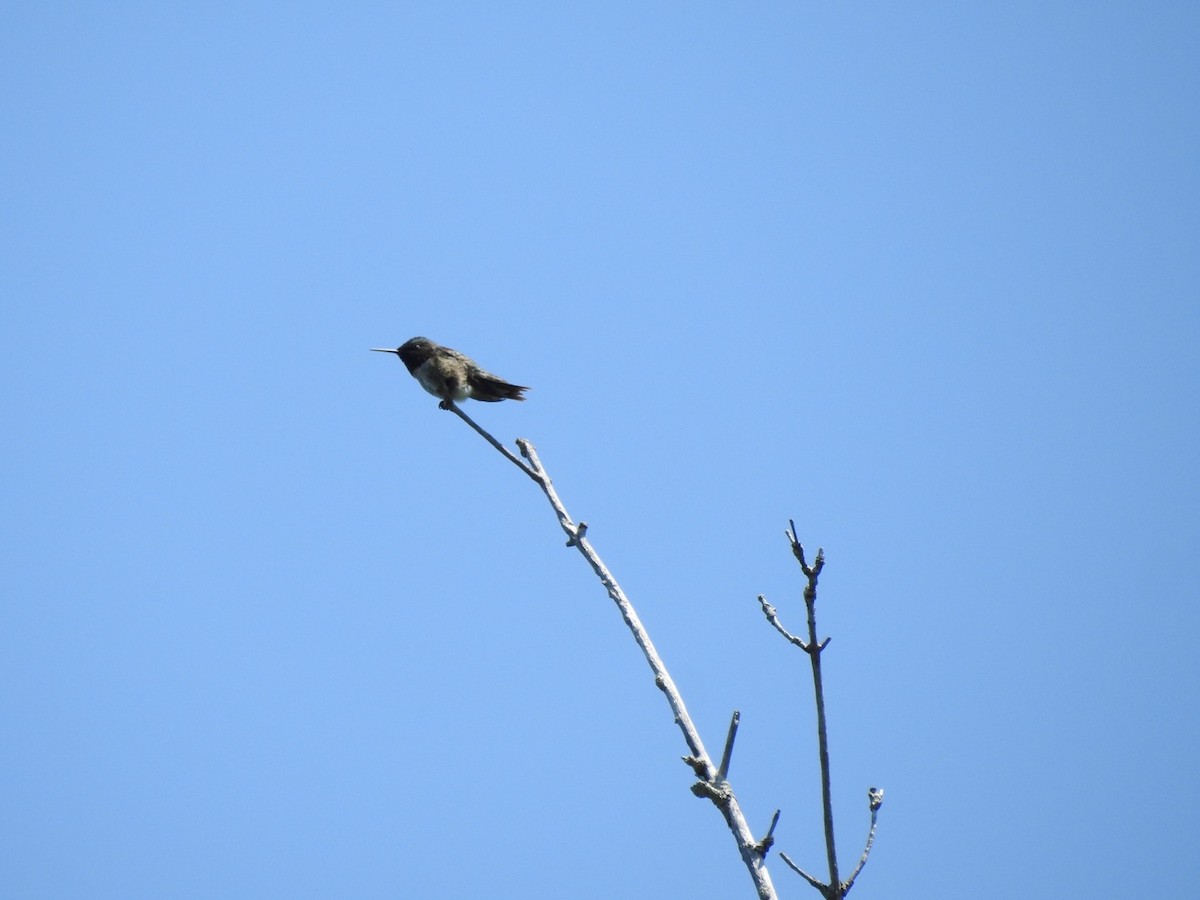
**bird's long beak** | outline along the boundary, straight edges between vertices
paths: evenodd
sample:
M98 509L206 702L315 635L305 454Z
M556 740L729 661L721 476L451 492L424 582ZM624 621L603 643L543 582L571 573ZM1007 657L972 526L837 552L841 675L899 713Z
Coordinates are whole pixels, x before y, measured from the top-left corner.
M371 351L376 352L386 352L396 354L398 355L399 351L397 349L383 348L370 348Z

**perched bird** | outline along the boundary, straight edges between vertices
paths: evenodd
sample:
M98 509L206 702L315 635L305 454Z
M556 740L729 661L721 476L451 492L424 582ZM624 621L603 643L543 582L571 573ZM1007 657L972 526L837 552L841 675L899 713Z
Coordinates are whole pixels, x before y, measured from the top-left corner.
M425 390L443 400L443 404L471 398L480 401L495 402L507 399L524 400L522 394L528 387L511 384L479 367L472 359L457 351L440 345L424 337L414 337L395 349L369 348L375 352L395 353Z

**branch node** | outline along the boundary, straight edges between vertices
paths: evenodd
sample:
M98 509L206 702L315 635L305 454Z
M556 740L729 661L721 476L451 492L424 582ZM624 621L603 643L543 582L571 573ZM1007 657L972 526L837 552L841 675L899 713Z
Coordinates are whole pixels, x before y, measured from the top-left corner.
M733 796L732 790L726 782L717 784L706 780L701 780L692 785L691 791L697 797L710 799L714 804L723 809L728 806Z
M709 781L711 774L709 763L705 760L689 755L682 758L683 762L689 766L697 777L705 782Z
M580 522L576 527L572 536L567 540L566 545L568 547L576 546L580 540L584 538L587 532L588 526L586 522Z

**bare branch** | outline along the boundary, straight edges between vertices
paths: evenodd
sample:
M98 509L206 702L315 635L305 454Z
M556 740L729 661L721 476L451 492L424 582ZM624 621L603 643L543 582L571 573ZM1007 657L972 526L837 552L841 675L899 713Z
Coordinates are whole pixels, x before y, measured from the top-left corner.
M546 495L573 547L577 548L587 561L618 607L654 674L656 683L666 696L692 756L705 761L711 770L711 763L679 693L634 609L617 582L586 538L586 531L572 521L554 487L552 480L540 460L532 443L524 439L518 439L518 446L529 463L533 477Z
M656 686L664 693L690 753L684 760L701 780L691 787L694 794L708 798L718 807L733 835L744 863L753 881L760 900L774 900L776 893L760 852L731 787L723 777L732 748L736 719L726 746L726 758L721 771L714 768L680 694L632 605L615 579L587 539L587 526L571 519L532 443L525 439L518 439L517 444L525 463L473 421L453 403L445 401L441 407L453 411L503 455L516 465L542 489L567 537L567 546L576 548L588 563L616 605L651 668Z

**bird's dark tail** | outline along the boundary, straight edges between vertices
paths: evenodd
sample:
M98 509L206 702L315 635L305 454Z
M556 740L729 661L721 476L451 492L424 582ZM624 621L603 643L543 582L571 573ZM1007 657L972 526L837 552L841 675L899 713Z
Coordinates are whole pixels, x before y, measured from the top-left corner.
M526 398L521 394L530 388L509 383L495 376L485 373L477 373L471 380L471 399L487 402L496 402L508 399L522 401Z

